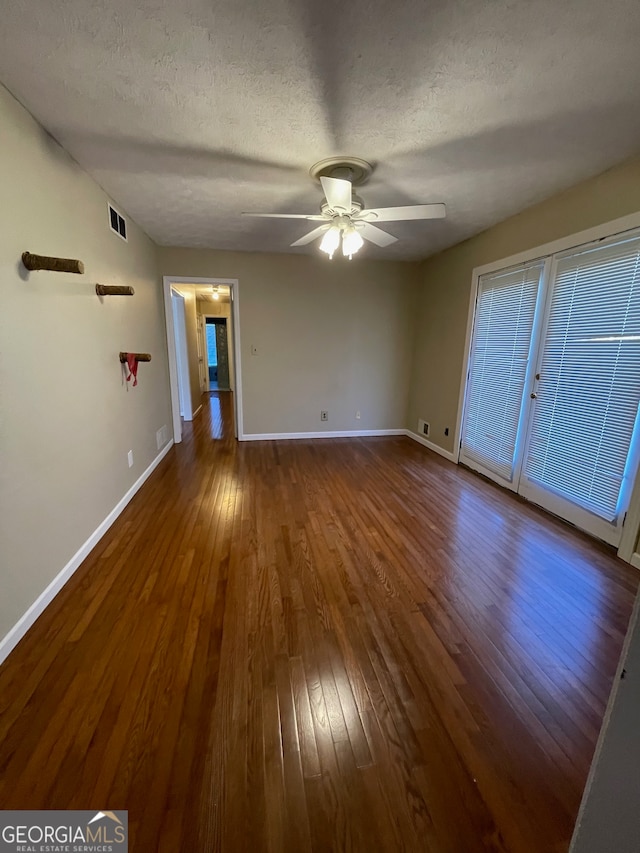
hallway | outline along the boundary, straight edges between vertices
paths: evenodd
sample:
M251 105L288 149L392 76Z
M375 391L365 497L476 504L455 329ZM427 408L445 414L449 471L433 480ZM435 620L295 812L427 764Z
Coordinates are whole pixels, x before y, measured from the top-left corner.
M184 426L183 443L174 448L0 670L0 808L127 808L133 853L388 851L558 853L567 849L638 583L638 574L608 549L404 437L236 443L231 392L211 392L195 422Z

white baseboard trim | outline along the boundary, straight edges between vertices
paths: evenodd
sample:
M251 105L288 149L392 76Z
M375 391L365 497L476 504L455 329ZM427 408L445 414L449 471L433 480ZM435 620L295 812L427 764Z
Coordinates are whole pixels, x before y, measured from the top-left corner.
M448 451L433 443L419 434L407 429L403 432L410 438L419 443L450 461L455 463L459 462L456 456L453 452Z
M406 431L403 429L389 429L387 430L329 431L315 432L289 433L253 434L244 434L238 437L238 441L290 440L295 439L338 438L349 438L379 436L393 436L404 435Z
M203 407L203 406L201 403L193 413L192 416L192 420L200 413Z
M2 663L43 612L115 521L169 451L174 443L172 438L108 515L70 560L5 636L0 642L0 664Z

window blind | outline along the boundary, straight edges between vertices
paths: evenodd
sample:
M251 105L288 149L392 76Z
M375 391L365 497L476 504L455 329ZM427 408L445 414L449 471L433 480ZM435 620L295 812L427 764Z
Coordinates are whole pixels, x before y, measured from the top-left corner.
M514 457L538 291L543 265L542 260L522 268L490 274L479 279L474 330L472 341L461 445L461 454L464 461L476 463L509 481L513 479Z
M537 394L525 470L527 478L609 521L616 520L621 490L640 399L640 238L635 238L559 256L544 340Z

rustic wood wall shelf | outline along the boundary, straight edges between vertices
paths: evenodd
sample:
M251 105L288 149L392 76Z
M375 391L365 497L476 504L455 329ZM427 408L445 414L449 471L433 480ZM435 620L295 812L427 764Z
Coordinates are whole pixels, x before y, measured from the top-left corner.
M22 261L25 267L30 271L43 270L76 274L84 274L84 263L76 259L61 258L37 255L25 251L22 255Z
M129 286L104 285L100 284L96 284L95 288L97 296L105 296L109 295L120 296L132 296L135 292L133 287Z
M150 353L133 353L137 362L150 362L152 357ZM126 363L129 353L125 352L119 352L119 359L121 363Z

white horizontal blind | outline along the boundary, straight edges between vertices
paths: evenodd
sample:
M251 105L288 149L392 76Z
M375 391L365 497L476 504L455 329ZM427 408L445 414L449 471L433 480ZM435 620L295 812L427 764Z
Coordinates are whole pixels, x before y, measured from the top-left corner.
M481 277L479 283L462 433L461 450L463 461L474 462L508 481L513 479L514 457L538 291L544 263L536 262L523 268L495 273Z
M640 401L640 237L559 256L544 342L537 393L525 470L526 477L608 521L616 519L621 488Z

